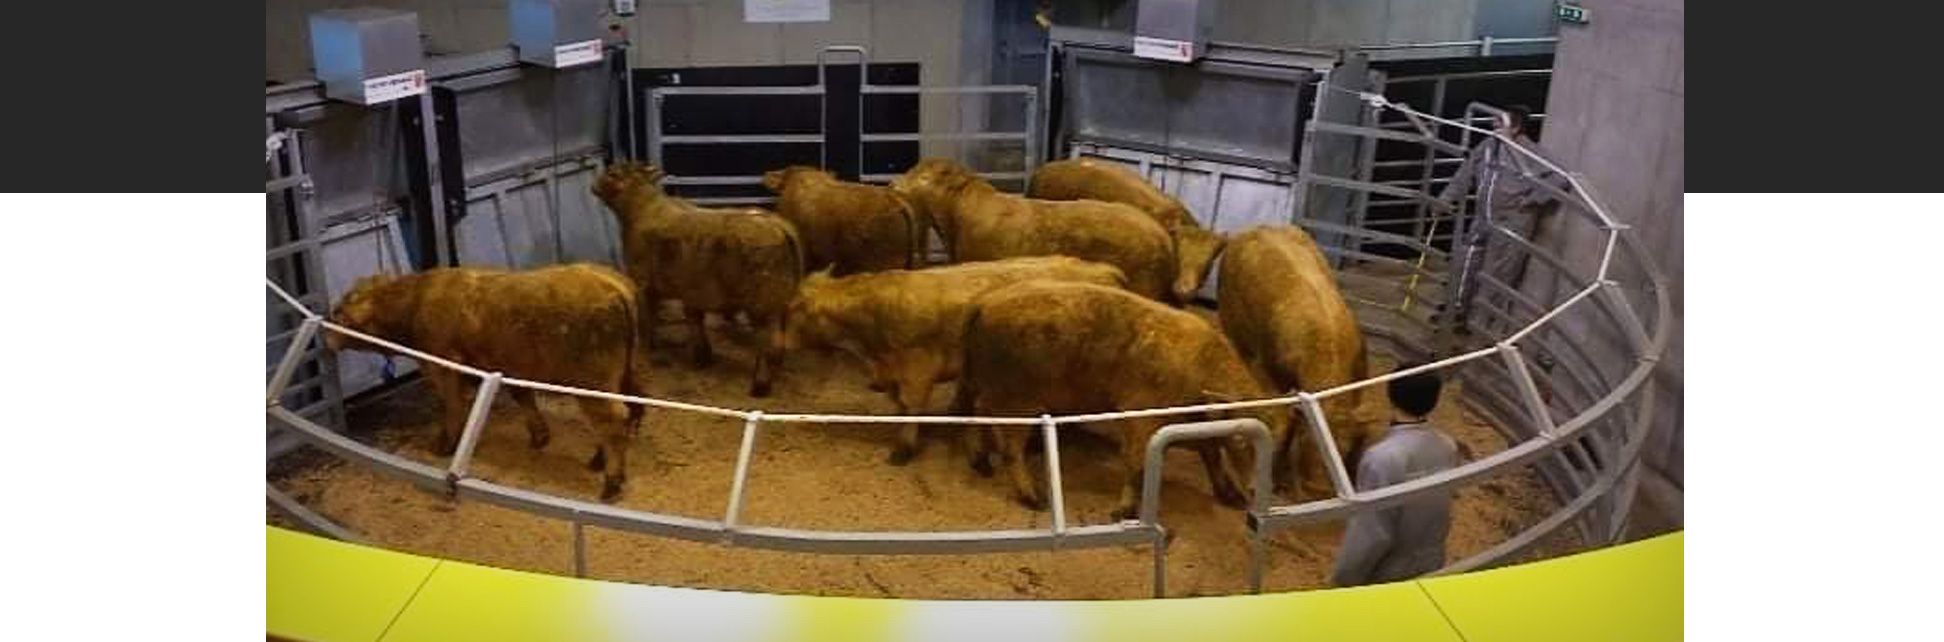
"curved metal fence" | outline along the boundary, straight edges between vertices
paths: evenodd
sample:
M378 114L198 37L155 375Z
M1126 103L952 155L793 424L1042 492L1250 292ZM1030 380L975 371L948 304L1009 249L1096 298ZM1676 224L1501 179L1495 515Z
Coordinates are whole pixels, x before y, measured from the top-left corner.
M1139 519L1100 524L1069 524L1060 467L1060 425L1274 406L1297 406L1307 417L1336 496L1292 504L1273 505L1267 480L1271 447L1257 447L1255 495L1246 514L1252 557L1249 586L1259 592L1264 563L1263 538L1284 529L1375 510L1458 488L1530 465L1539 467L1563 505L1548 517L1494 547L1448 565L1437 573L1462 572L1508 560L1568 523L1577 523L1585 546L1616 541L1625 524L1627 496L1654 404L1652 387L1644 384L1667 341L1668 296L1652 259L1586 190L1585 180L1495 132L1426 114L1366 92L1351 92L1370 106L1406 115L1426 142L1438 138L1440 128L1459 127L1561 175L1570 187L1555 190L1568 211L1606 234L1605 252L1589 275L1504 228L1489 230L1507 240L1501 247L1527 255L1533 274L1571 286L1566 297L1542 300L1488 275L1476 280L1481 301L1468 325L1483 346L1405 370L1335 387L1257 400L1074 415L1027 417L906 416L776 413L590 390L516 378L458 363L333 324L269 281L268 288L305 317L289 352L271 375L266 396L268 417L303 440L342 459L434 492L572 522L575 569L585 573L582 526L591 525L654 536L773 550L837 554L959 554L1149 545L1154 555L1153 594L1165 594L1166 530L1158 523L1160 455L1168 441L1242 434L1264 445L1268 434L1258 421L1243 419L1169 425L1148 446ZM739 519L754 452L766 427L784 423L865 424L903 423L1035 427L1043 433L1051 525L1036 529L910 532L810 530L748 524ZM468 465L498 388L510 386L743 420L742 438L725 513L713 520L639 511L505 486L470 475ZM279 400L300 358L320 332L334 332L380 345L428 364L452 369L481 381L457 450L444 470L357 443L281 406ZM1374 490L1356 490L1318 402L1412 373L1431 370L1457 371L1466 403L1491 419L1507 440L1507 449L1434 475ZM1338 243L1323 248L1335 257L1354 253L1362 240L1410 244L1423 257L1395 279L1375 278L1375 297L1360 296L1345 277L1365 331L1406 351L1435 355L1441 336L1429 315L1424 289L1440 285L1424 278L1426 261L1451 266L1452 257L1415 238L1298 218L1296 224L1332 232ZM1627 359L1598 358L1583 347L1591 341L1623 346ZM1641 281L1626 286L1609 277L1616 265L1626 265ZM1355 181L1337 181L1330 189L1361 189ZM1401 305L1373 299L1396 293Z

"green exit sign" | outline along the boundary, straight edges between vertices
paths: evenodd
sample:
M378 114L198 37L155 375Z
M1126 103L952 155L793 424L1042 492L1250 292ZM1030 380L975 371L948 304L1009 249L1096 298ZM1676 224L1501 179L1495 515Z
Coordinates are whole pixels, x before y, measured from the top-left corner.
M1587 24L1589 21L1589 12L1584 8L1574 4L1559 3L1556 8L1556 15L1559 20L1563 22L1577 24Z

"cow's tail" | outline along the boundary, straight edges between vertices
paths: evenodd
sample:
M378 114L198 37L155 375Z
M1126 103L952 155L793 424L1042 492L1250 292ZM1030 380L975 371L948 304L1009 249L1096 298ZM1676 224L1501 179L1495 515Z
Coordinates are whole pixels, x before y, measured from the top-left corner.
M645 390L642 386L644 375L637 367L640 349L642 344L640 318L642 313L636 289L627 277L615 273L607 275L605 279L616 291L622 304L626 325L623 357L624 361L619 390L620 395L645 396ZM630 435L635 434L645 413L645 404L625 403L627 409L625 425Z
M905 269L914 269L922 266L928 253L928 229L921 227L914 207L906 197L894 191L887 191L895 200L905 223L907 246Z

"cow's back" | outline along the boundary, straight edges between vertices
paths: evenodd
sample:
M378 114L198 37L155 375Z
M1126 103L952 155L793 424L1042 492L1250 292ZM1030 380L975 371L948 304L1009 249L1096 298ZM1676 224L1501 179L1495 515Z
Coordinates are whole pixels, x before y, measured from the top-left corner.
M1280 386L1297 386L1314 391L1352 381L1361 376L1364 346L1361 329L1336 283L1335 276L1326 259L1305 232L1289 225L1251 229L1230 240L1223 260L1219 297L1223 328L1244 352L1263 359Z
M638 310L632 286L624 276L604 266L578 264L515 272L474 268L451 268L427 272L419 282L419 303L412 331L421 348L481 369L516 377L615 391L629 358Z
M732 310L780 311L792 295L803 272L804 257L801 240L794 226L782 217L758 210L684 208L673 211L644 227L645 256L630 259L636 281L648 283L659 296L681 299L685 307L716 312Z
M1132 206L1096 201L1048 201L996 193L977 203L978 212L961 223L958 260L991 260L1015 257L1061 255L1112 265L1120 269L1128 278L1128 289L1158 301L1167 297L1176 270L1172 242L1165 229Z
M1215 328L1199 318L1122 290L1089 284L1031 281L1000 288L977 299L965 342L965 379L976 387L983 407L999 412L1079 412L1195 401L1201 392L1201 380L1211 367L1237 369L1239 364L1206 364L1211 348L1219 352L1226 343Z
M1165 227L1184 224L1192 226L1197 224L1178 200L1165 194L1151 183L1129 169L1116 163L1083 158L1058 161L1046 164L1034 173L1026 195L1031 198L1051 200L1075 200L1088 199L1129 205L1141 210Z
M903 200L887 188L841 181L826 176L804 175L792 179L779 197L778 213L795 225L806 247L807 256L806 268L813 271L834 264L836 275L910 267L914 240L918 235L917 223Z

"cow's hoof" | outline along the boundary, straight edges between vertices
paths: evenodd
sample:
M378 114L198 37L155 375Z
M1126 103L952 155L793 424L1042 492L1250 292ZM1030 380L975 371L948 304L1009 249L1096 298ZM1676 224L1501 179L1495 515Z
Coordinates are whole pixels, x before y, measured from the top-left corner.
M1042 511L1046 510L1046 504L1044 499L1036 496L1032 496L1020 493L1015 493L1015 500L1021 505L1029 510L1038 511Z
M878 381L872 381L867 386L870 391L882 393L888 391L890 388L889 384Z
M550 433L542 432L540 433L530 434L529 445L532 450L543 450L550 442Z
M603 488L600 499L605 503L613 503L621 494L624 483L624 479L616 477L605 477Z
M1126 506L1115 509L1112 514L1113 518L1117 520L1131 520L1139 518L1139 510L1137 505L1135 506Z
M588 463L588 469L591 471L602 471L605 467L606 459L604 449L597 448L594 454L590 459Z
M886 459L887 464L896 466L903 466L910 462L914 457L916 452L915 448L901 445L893 448L890 452Z
M443 436L434 439L432 446L433 451L440 456L452 456L456 453L457 445L457 441L448 439Z
M713 366L716 361L712 351L704 350L697 350L691 354L691 362L694 367L699 368L707 368Z
M970 463L971 467L979 476L988 478L993 476L995 470L988 458L982 455L978 455L971 458Z
M1247 504L1247 500L1240 491L1233 489L1225 489L1216 491L1216 499L1223 504L1232 508L1245 508Z
M753 397L761 398L769 396L772 391L771 382L765 381L759 381L753 383L750 389L749 394Z

